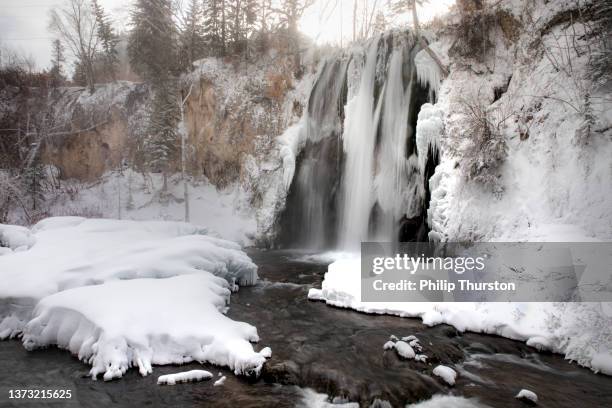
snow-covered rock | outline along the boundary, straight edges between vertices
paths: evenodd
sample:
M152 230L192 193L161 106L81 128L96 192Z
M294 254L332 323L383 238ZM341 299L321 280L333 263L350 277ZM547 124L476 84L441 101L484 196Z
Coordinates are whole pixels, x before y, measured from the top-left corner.
M423 354L417 354L414 359L414 360L419 362L426 363L427 361L427 356Z
M189 371L159 376L157 382L160 385L175 385L176 383L193 382L201 381L210 379L214 376L210 372L203 370L193 370Z
M433 373L434 375L439 377L445 381L448 384L452 386L455 384L456 379L457 375L456 371L451 368L447 366L441 365L439 365L433 369Z
M407 343L401 340L395 343L395 349L398 355L403 358L408 359L412 359L414 358L416 354L412 347Z
M214 382L213 386L221 386L225 384L227 377L225 376L223 376Z
M519 391L519 393L514 397L517 399L525 400L529 401L534 404L537 404L538 400L538 398L537 394L531 391L526 389L523 389Z
M265 358L271 358L272 354L272 351L270 347L264 347L263 349L259 351L259 354Z

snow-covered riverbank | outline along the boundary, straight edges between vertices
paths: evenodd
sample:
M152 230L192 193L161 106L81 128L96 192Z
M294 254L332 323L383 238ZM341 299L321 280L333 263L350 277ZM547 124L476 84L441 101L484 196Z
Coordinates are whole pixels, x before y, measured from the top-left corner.
M149 221L145 222L58 217L43 220L31 228L0 225L0 240L4 246L0 262L0 339L21 336L25 347L31 349L55 345L70 351L92 367L90 374L93 378L102 373L105 380L121 377L129 367L137 367L143 376L151 373L153 364L180 364L192 361L206 362L229 367L237 374L257 375L266 359L255 351L251 343L259 340L256 328L246 323L233 321L225 316L231 292L238 289L238 285L253 285L257 279L257 267L237 244L207 235L206 230L186 223Z

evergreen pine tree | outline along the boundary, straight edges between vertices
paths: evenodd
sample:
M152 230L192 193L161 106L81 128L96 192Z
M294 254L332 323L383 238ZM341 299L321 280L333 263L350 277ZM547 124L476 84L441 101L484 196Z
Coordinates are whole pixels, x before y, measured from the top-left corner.
M78 61L74 63L74 69L72 77L72 81L75 85L80 86L86 86L88 82L87 79L87 70L83 64Z
M204 11L204 37L206 43L213 55L218 56L225 54L226 38L226 32L225 15L226 7L225 0L206 0Z
M64 80L64 76L62 71L62 65L65 61L64 54L64 49L59 39L55 39L52 44L52 66L50 71L52 86L56 87L61 85Z
M131 20L133 26L128 41L128 52L131 65L138 74L144 79L153 82L165 82L176 73L178 67L177 60L177 30L172 14L172 0L137 0L132 11Z
M163 191L166 191L167 187L166 177L169 170L169 166L172 161L176 159L178 151L178 144L177 125L179 118L177 102L177 95L174 82L169 80L162 83L158 83L153 90L154 94L148 130L148 137L146 145L147 159L148 166L157 171L161 171L164 176L164 182Z
M117 49L118 37L114 31L107 15L102 7L98 2L98 0L92 0L92 5L94 14L97 24L97 34L101 45L104 70L110 78L115 79L118 62L118 53Z
M233 53L241 53L244 49L246 33L245 32L245 10L244 8L246 0L230 0L226 1L228 6L227 10L229 34L229 40Z
M184 25L182 28L180 38L180 52L181 68L190 70L192 62L204 57L205 51L205 42L204 15L201 3L201 0L191 0L188 7L185 17Z

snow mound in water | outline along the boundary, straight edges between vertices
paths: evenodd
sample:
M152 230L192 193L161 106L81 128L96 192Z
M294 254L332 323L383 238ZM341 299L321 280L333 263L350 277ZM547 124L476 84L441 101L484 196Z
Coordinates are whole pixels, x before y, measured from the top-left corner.
M456 380L457 374L452 368L442 365L438 365L438 366L434 368L433 373L434 375L439 377L443 379L446 383L450 385L454 385Z
M161 385L163 384L168 385L175 385L176 383L187 382L193 382L211 379L214 376L210 372L203 370L193 370L179 373L163 375L159 377L157 383Z
M83 361L92 365L90 374L93 378L102 373L105 380L121 377L132 366L137 367L143 376L152 373L152 364L181 364L193 361L228 366L237 374L257 375L266 359L255 351L250 343L258 341L256 328L245 323L232 321L223 314L231 292L226 281L207 272L195 274L164 279L145 279L125 280L71 289L46 297L39 302L23 332L23 345L29 350L54 344L69 350Z
M526 389L522 389L515 397L515 398L530 401L535 404L539 401L538 400L537 394L531 391Z

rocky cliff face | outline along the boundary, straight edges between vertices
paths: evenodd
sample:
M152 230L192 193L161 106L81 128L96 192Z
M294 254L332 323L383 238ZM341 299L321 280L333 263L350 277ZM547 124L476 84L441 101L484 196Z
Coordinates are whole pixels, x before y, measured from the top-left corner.
M183 95L189 95L185 107L185 127L187 134L186 169L193 187L208 183L222 190L240 191L241 203L236 206L247 210L257 221L257 236L265 243L270 243L274 220L285 200L287 187L283 182L285 169L281 152L283 146L278 140L284 131L300 118L307 101L315 70L312 56L306 57L304 74L296 78L292 55L273 50L248 61L210 58L195 62L193 71L180 79ZM150 170L144 165L143 154L152 92L147 84L123 82L100 85L92 95L84 88L60 88L51 91L46 104L41 108L52 119L53 129L44 139L41 152L42 163L54 166L65 183L77 183L81 190L108 182L108 175L118 169L128 167L143 174L144 183L152 178L145 174ZM170 164L177 176L170 178L177 184L180 171L180 161ZM99 216L117 216L118 208L108 214L96 206L95 214ZM155 183L149 180L149 186L143 186L145 191L155 191ZM54 201L62 193L54 192ZM178 205L180 193L173 199Z

